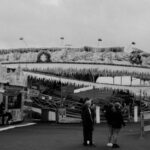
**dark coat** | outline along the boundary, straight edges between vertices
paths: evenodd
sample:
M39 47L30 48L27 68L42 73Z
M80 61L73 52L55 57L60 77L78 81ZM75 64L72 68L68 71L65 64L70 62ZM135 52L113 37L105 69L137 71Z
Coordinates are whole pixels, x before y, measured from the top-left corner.
M91 113L93 112L90 113L89 109L85 104L82 108L82 112L81 117L82 115L82 121L83 127L87 129L88 130L93 130L93 123L92 114Z
M120 110L115 110L117 111L112 112L111 118L112 117L111 121L113 121L111 123L113 128L119 129L123 126L125 126L125 122L124 122L122 114Z
M2 102L0 105L0 115L3 115L4 113L4 108L5 110L4 105Z
M112 125L112 106L110 105L105 105L104 107L104 111L105 113L104 114L108 125Z
M95 124L96 120L96 109L94 105L92 108L91 106L91 113L93 124Z

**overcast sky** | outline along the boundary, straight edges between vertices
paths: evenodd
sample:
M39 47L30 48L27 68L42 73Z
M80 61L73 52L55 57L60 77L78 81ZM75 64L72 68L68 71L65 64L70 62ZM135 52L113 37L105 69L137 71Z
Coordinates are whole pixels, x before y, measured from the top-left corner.
M128 46L132 41L136 42L136 47L150 52L150 0L0 0L0 49L3 48L33 47L47 47L60 46L61 44L60 37L64 36L64 44L70 44L75 47L80 47L85 45L90 46L97 46L98 44L97 38L101 38L103 40L100 46L104 47L115 46ZM27 44L27 46L22 42L24 41L19 41L19 37L24 37L24 39Z

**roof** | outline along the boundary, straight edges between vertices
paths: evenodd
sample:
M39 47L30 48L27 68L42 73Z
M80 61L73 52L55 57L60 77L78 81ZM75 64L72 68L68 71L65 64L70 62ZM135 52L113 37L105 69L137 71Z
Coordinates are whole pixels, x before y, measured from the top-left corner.
M13 89L9 89L5 90L4 95L12 96L16 96L21 93L19 92L22 91L15 88Z

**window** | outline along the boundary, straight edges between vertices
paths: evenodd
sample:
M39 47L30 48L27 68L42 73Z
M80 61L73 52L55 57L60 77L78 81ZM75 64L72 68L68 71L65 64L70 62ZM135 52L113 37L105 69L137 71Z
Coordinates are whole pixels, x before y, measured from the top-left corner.
M21 97L22 97L21 93L16 96L8 96L8 109L9 109L21 108Z

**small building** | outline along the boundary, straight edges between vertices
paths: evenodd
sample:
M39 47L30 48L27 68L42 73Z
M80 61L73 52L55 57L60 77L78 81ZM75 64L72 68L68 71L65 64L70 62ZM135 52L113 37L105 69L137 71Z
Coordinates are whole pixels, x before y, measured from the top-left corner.
M23 75L23 73L20 67L14 70L7 69L6 67L2 67L0 64L0 103L2 103L3 101L4 107L4 112L10 113L12 116L12 122L16 122L24 120L23 119L23 106L24 100L26 95L27 79L25 75Z

